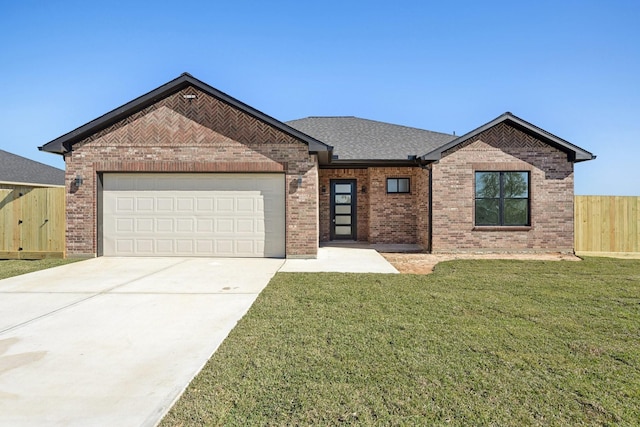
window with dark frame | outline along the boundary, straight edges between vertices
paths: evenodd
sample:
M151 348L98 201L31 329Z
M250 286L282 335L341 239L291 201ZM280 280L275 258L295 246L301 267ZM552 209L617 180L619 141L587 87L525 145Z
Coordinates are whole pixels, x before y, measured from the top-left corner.
M502 171L475 171L475 226L530 226L530 204L529 189L530 173L523 171L512 172Z
M410 178L387 178L387 193L410 193Z

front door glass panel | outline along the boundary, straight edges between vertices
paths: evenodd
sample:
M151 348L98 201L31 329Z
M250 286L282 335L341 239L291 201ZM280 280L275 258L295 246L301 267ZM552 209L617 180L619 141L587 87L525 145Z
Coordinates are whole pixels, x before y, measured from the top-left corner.
M356 240L356 232L355 219L356 203L355 199L356 193L356 180L333 180L331 183L331 239L337 239Z

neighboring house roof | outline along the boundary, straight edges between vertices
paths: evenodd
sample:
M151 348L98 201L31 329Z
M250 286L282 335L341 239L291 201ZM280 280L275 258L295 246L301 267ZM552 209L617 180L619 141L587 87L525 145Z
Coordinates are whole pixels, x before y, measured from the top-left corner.
M286 124L317 139L333 146L334 159L341 160L400 160L405 161L411 156L417 156L436 149L457 138L453 135L371 120L347 116L349 117L310 117L286 122Z
M78 128L43 145L39 150L59 154L63 154L71 150L72 145L97 132L155 103L159 100L177 92L188 86L192 86L211 96L221 100L246 113L300 140L308 145L310 152L331 152L331 147L291 127L224 93L195 78L188 73L184 73L177 78L99 117Z
M0 182L7 183L17 183L63 186L65 182L65 171L39 162L35 161L1 150L0 151Z
M442 157L442 153L460 144L501 123L507 124L537 138L546 143L558 149L567 153L569 161L578 162L596 159L595 155L528 122L516 116L509 112L506 113L468 133L459 137L448 143L434 149L421 156L421 159L427 161L437 161Z

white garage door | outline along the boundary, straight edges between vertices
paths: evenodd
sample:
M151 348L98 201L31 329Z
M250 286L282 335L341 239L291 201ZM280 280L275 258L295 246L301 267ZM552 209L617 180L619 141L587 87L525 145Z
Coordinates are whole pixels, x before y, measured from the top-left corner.
M206 256L229 257L285 257L285 194L283 174L149 174L113 173L103 175L102 212L102 233L103 255L108 256Z

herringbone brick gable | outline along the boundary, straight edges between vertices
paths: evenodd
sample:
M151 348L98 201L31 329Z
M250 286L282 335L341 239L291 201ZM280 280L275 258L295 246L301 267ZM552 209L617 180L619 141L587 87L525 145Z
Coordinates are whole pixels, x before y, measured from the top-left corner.
M510 148L525 148L533 150L540 150L548 147L548 145L536 138L522 131L504 123L500 123L495 126L483 132L471 139L444 152L443 157L453 153L474 143L477 141L481 141L493 147L501 149Z
M301 144L299 140L243 112L228 104L190 86L151 105L94 134L77 144L74 148L98 140L103 144L116 146L123 143L134 144L198 144L219 141L221 136L249 146L264 144ZM184 95L196 95L194 99L185 99ZM135 122L137 126L127 126ZM220 136L213 137L214 133Z

